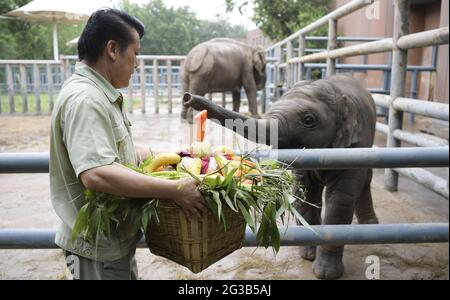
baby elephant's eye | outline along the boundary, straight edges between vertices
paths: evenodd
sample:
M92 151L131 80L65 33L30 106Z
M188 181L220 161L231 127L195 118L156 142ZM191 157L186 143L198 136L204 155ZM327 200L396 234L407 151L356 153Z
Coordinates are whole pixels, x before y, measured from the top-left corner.
M301 121L304 127L309 128L313 128L316 124L316 120L314 116L309 114L302 117Z

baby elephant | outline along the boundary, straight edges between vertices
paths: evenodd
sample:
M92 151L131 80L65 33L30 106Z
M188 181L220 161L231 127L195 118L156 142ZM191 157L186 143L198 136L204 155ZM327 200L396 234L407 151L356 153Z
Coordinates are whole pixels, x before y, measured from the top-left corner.
M241 120L250 126L245 130L236 131L246 138L253 139L259 135L255 131L274 119L278 121L278 147L286 149L319 148L365 148L372 147L375 133L376 111L374 102L369 92L354 78L342 75L335 75L323 80L299 82L276 101L263 119L253 119L222 108L202 98L185 95L184 105L200 110L207 109L209 118L216 119L224 126L231 123L225 119ZM306 201L312 204L298 203L298 210L310 224L351 224L354 212L360 224L379 223L373 208L370 186L372 177L372 169L353 169L351 170L296 170L297 178L306 189ZM316 277L324 279L334 279L342 276L344 269L342 259L344 246L309 246L302 248L302 257L313 262L313 271ZM325 213L322 221L321 217L322 195L325 188ZM269 145L269 134L266 141L257 140Z

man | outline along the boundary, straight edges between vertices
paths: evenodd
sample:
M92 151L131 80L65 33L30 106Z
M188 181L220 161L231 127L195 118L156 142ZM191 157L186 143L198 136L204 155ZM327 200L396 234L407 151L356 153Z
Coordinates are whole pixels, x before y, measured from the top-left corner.
M96 12L90 17L78 43L79 62L75 64L75 74L64 83L52 115L51 128L50 163L50 183L52 204L62 223L56 234L55 243L65 251L66 260L76 279L137 279L137 268L134 256L136 245L142 234L128 229L127 224L116 230L111 239L100 237L96 245L92 245L81 239L71 243L71 232L79 210L86 202L83 194L86 189L132 198L150 198L173 199L190 216L200 216L205 209L203 198L198 190L196 181L192 179L176 181L162 180L143 175L126 168L123 164L138 164L138 158L145 159L151 152L146 148L134 148L130 128L131 124L126 115L122 96L116 89L128 86L130 78L137 65L137 57L140 47L140 40L144 33L144 27L140 21L124 12L113 9L103 9Z

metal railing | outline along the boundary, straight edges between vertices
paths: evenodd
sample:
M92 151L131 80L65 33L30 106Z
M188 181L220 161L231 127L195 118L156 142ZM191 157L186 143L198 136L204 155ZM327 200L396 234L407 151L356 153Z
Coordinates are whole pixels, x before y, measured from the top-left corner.
M448 223L418 223L416 224L384 224L342 225L312 225L313 231L302 226L279 227L280 235L280 242L281 246L319 245L340 245L363 244L385 244L418 243L445 243L449 241L449 230ZM0 229L0 249L59 249L55 242L56 229L28 229L10 228L8 229ZM245 236L244 247L255 247L259 246L256 240L256 235L252 232L250 228L246 228ZM137 248L148 248L143 237L137 244Z
M254 154L256 158L275 157L281 161L292 163L293 166L304 169L337 169L403 167L436 167L448 165L449 161L449 155L447 147L436 147L432 148L406 148L402 149L390 148L321 149L300 149L259 151ZM387 224L365 225L313 225L314 232L302 226L290 226L286 228L280 228L281 236L281 246L313 245L377 244L408 243L440 243L449 241L449 228L448 223L420 223L418 224ZM0 229L0 249L48 249L57 248L54 242L55 229L24 229L10 228L8 229ZM0 153L0 173L49 173L49 153ZM244 246L257 246L255 235L247 228ZM141 240L138 247L145 247L145 241Z
M61 87L63 82L74 73L74 63L79 59L75 56L61 56L61 61L39 60L0 60L0 77L5 77L5 84L0 85L0 100L3 92L8 99L8 109L3 108L0 101L0 112L7 112L12 113L21 112L25 113L29 112L29 93L34 94L34 112L39 113L52 111L56 93ZM137 71L133 74L128 89L121 90L128 100L129 112L133 112L133 102L140 102L142 112L146 113L146 100L147 96L153 95L155 112L159 113L159 106L163 96L167 99L168 112L172 114L173 100L173 95L182 95L181 80L181 66L185 56L168 56L138 55L139 65ZM44 92L47 96L46 108L41 105ZM22 98L20 103L21 109L17 109L18 104L16 94Z
M436 51L433 52L433 66L407 66L406 61L408 49L448 44L449 36L449 27L440 28L412 34L407 33L409 26L409 0L394 0L394 32L393 37L374 40L367 39L366 42L337 49L338 38L336 34L338 19L366 6L371 5L374 1L360 0L353 0L276 44L266 50L267 55L273 57L275 61L282 62L282 48L286 48L286 56L285 63L277 66L285 69L284 83L288 89L295 82L306 78L305 67L311 67L311 63L326 60L326 75L334 75L342 65L337 64L337 59L345 57L390 52L392 60L389 66L352 66L361 69L389 69L389 76L383 79L384 87L381 91L385 92L386 87L390 87L389 96L375 94L374 98L378 107L388 111L388 124L377 123L376 127L379 132L387 134L387 147L401 147L401 142L407 142L413 145L425 147L432 146L448 146L448 140L424 134L413 133L402 130L404 112L422 115L431 118L448 121L449 109L449 104L427 102L405 97L405 84L406 72L409 70L413 71L413 81L417 81L417 71L436 71ZM398 175L401 173L420 183L429 182L429 178L433 178L439 183L446 179L446 191L445 196L448 200L448 177L444 180L425 170L411 170L407 172L403 172L398 169L387 169L385 175L385 188L395 192L398 188ZM327 50L306 55L306 35L328 23ZM293 56L293 43L298 41L297 57ZM433 184L425 185L442 195L441 188L436 189ZM325 63L319 66L324 67Z

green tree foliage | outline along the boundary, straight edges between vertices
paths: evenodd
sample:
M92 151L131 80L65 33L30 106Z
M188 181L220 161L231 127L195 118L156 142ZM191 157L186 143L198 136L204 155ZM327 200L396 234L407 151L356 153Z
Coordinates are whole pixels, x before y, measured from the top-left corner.
M253 0L254 8L254 15L252 19L255 23L264 33L267 36L273 40L281 40L285 38L321 17L327 14L328 8L329 0ZM240 10L247 5L249 1L229 0L225 0L228 12L236 8ZM326 35L327 28L321 28L310 35Z
M160 55L164 54L171 55L186 55L190 49L199 43L215 37L227 37L240 38L246 36L246 29L241 26L233 26L226 21L221 19L213 21L199 20L189 7L176 8L169 8L160 0L150 0L145 4L137 5L126 0L119 3L119 7L140 19L146 27L146 32L141 44L141 53L146 54ZM0 19L0 59L53 59L52 36L52 25L44 23L34 23L18 20ZM59 53L66 55L73 55L77 53L76 47L66 46L67 42L80 35L84 27L83 23L75 25L58 24ZM0 0L0 15L27 4L31 0Z
M34 23L18 20L0 19L0 59L53 59L52 36L52 25L44 23ZM76 54L76 49L68 46L64 43L78 36L81 32L83 25L66 25L60 24L58 28L58 36L59 52L67 55L72 54ZM0 15L27 4L31 0L2 0L0 3Z
M155 0L143 5L133 4L126 0L122 4L121 8L140 19L144 24L146 28L146 32L141 42L141 53L157 55L165 54L170 55L185 55L194 46L199 43L215 37L226 37L241 38L246 36L246 29L241 26L233 26L224 20L210 21L197 19L195 13L190 10L187 6L179 8L168 7L160 0Z

